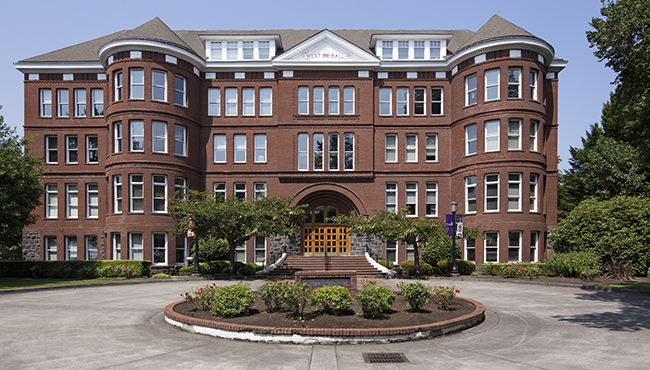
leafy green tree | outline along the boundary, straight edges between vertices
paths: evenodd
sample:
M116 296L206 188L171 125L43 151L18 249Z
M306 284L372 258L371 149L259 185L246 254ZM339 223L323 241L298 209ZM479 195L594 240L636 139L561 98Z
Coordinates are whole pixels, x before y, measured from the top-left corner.
M226 241L212 236L208 237L199 239L199 262L213 261L226 260L229 258L229 249Z
M0 259L15 259L21 256L22 227L32 224L36 221L36 216L31 213L35 207L41 204L40 199L43 193L43 185L38 177L44 173L41 161L33 157L26 148L29 138L19 138L15 131L4 122L4 118L0 115Z
M236 274L235 265L235 248L254 236L290 235L296 232L303 219L306 205L292 206L293 198L264 198L252 201L231 196L224 198L219 195L217 199L211 192L201 192L189 189L185 199L170 199L169 213L174 218L179 220L174 229L176 235L184 235L188 229L192 229L197 235L225 240L228 245L231 275Z

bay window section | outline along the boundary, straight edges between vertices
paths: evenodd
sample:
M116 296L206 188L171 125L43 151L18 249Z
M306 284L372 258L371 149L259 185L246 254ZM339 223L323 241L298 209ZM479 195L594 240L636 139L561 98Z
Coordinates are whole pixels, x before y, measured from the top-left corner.
M221 108L221 99L220 88L208 88L208 116L220 116Z
M266 134L254 134L254 163L266 163L267 159L266 160L267 145Z
M122 124L121 122L117 122L113 124L113 137L114 143L113 147L114 149L114 153L118 153L122 152Z
M522 231L509 231L508 236L508 262L521 262L521 247Z
M99 198L98 183L87 183L86 186L86 218L99 218Z
M537 152L538 150L538 132L539 122L537 121L531 120L530 124L529 141L530 141L529 146L529 150L532 152Z
M122 175L113 175L113 213L122 213Z
M499 138L500 121L496 120L497 121L489 121L485 122L485 152L498 151L500 150L500 136Z
M119 101L123 100L123 75L121 71L117 71L114 75L114 101Z
M354 140L354 133L344 133L344 170L354 170L354 149L355 145Z
M495 69L493 70L489 70L485 72L485 101L496 100L500 98L500 69Z
M324 135L321 133L315 133L313 136L313 170L322 171L324 168L323 160L324 150Z
M219 163L226 163L226 135L220 134L215 134L213 137L214 141L213 146L214 144L214 162Z
M152 212L157 213L162 213L166 212L167 200L167 176L163 175L152 175Z
M335 171L339 170L339 133L330 133L328 139L329 144L328 148L328 152L329 162L328 167L330 171Z
M465 178L465 213L476 213L477 207L477 189L476 176L470 176Z
M138 175L132 174L130 177L130 212L138 213L142 213L144 210L144 192L143 175L137 174Z
M182 77L178 76L175 76L175 92L174 90L175 96L174 94L175 99L174 101L176 105L185 106L186 106L186 79Z
M185 178L179 177L175 177L174 190L174 199L181 200L186 200L187 188L187 179Z
M144 69L130 69L130 86L129 99L137 99L139 100L144 99Z
M473 105L477 103L477 75L473 75L466 78L465 83L465 91L466 99L465 106Z
M531 231L530 238L530 262L535 263L539 261L538 256L539 244L539 240L540 232L538 231Z
M508 122L508 150L521 150L521 119L510 119Z
M465 143L466 141L465 149L466 155L473 155L477 153L477 124L473 124L465 127Z
M57 113L58 117L69 117L69 90L65 89L57 89Z
M499 212L499 174L489 174L485 176L485 212Z
M530 174L529 191L529 212L538 212L538 192L539 174Z
M152 265L163 265L167 264L167 233L152 233Z
M538 97L537 79L538 76L537 71L530 71L529 78L529 89L530 99L535 101L539 100Z
M484 246L485 253L484 251L484 262L499 262L498 254L499 255L499 231L490 231L485 233Z
M129 250L130 258L128 259L135 260L144 260L143 251L143 233L129 233Z
M508 99L516 99L521 98L521 68L508 68Z
M134 120L130 122L130 151L139 152L144 152L144 122L141 120Z
M180 126L176 125L175 127L174 144L174 154L181 156L186 156L186 129L184 126Z
M167 124L163 122L152 121L152 151L155 153L167 153Z
M152 99L159 101L167 101L166 85L167 87L167 76L166 72L154 70L152 73Z
M521 211L521 193L522 185L521 187L522 173L508 173L508 211Z
M234 141L234 163L246 163L246 135L239 134L233 135Z

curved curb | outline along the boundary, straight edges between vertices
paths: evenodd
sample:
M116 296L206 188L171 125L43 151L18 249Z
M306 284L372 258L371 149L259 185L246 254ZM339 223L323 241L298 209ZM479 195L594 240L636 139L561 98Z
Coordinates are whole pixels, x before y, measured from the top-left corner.
M244 340L257 342L302 344L383 343L424 339L445 335L473 327L483 322L485 318L485 306L479 302L465 298L457 297L473 304L477 307L474 312L457 318L435 323L415 326L391 328L361 329L333 328L297 328L267 327L236 324L200 319L182 315L174 311L174 306L186 301L182 300L172 303L165 307L164 313L166 322L189 332L214 336L219 338Z

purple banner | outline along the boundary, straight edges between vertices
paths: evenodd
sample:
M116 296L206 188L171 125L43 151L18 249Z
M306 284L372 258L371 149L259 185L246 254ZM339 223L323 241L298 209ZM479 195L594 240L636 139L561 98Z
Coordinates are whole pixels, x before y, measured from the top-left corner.
M450 236L452 236L453 230L453 215L451 214L446 214L446 226L447 234Z

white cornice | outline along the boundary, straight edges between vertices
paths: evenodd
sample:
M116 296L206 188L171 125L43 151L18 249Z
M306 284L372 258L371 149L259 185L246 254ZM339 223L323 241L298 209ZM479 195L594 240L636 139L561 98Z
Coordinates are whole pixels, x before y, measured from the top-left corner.
M68 63L60 62L16 62L13 66L21 72L26 74L47 73L104 73L106 68L97 62L72 62Z
M243 34L237 35L226 35L212 34L210 35L198 35L201 41L250 41L266 41L275 40L276 47L280 48L282 47L280 35L276 34L272 34L266 35L262 34L256 35L247 35Z
M435 41L440 40L449 40L454 36L450 34L372 34L370 42L370 48L372 49L376 47L376 42L380 40L389 41L404 41L411 40L418 41L431 40Z
M132 39L124 39L110 42L101 47L98 53L100 63L104 66L107 66L107 60L110 55L117 52L133 50L141 50L161 52L188 61L201 70L205 67L205 61L197 56L197 55L177 46L159 41L152 40Z
M497 50L512 49L518 49L531 50L543 55L546 61L553 60L554 52L544 41L536 39L512 38L506 39L497 39L476 45L460 51L453 55L447 60L447 64L450 69L452 68L462 61L478 55Z

